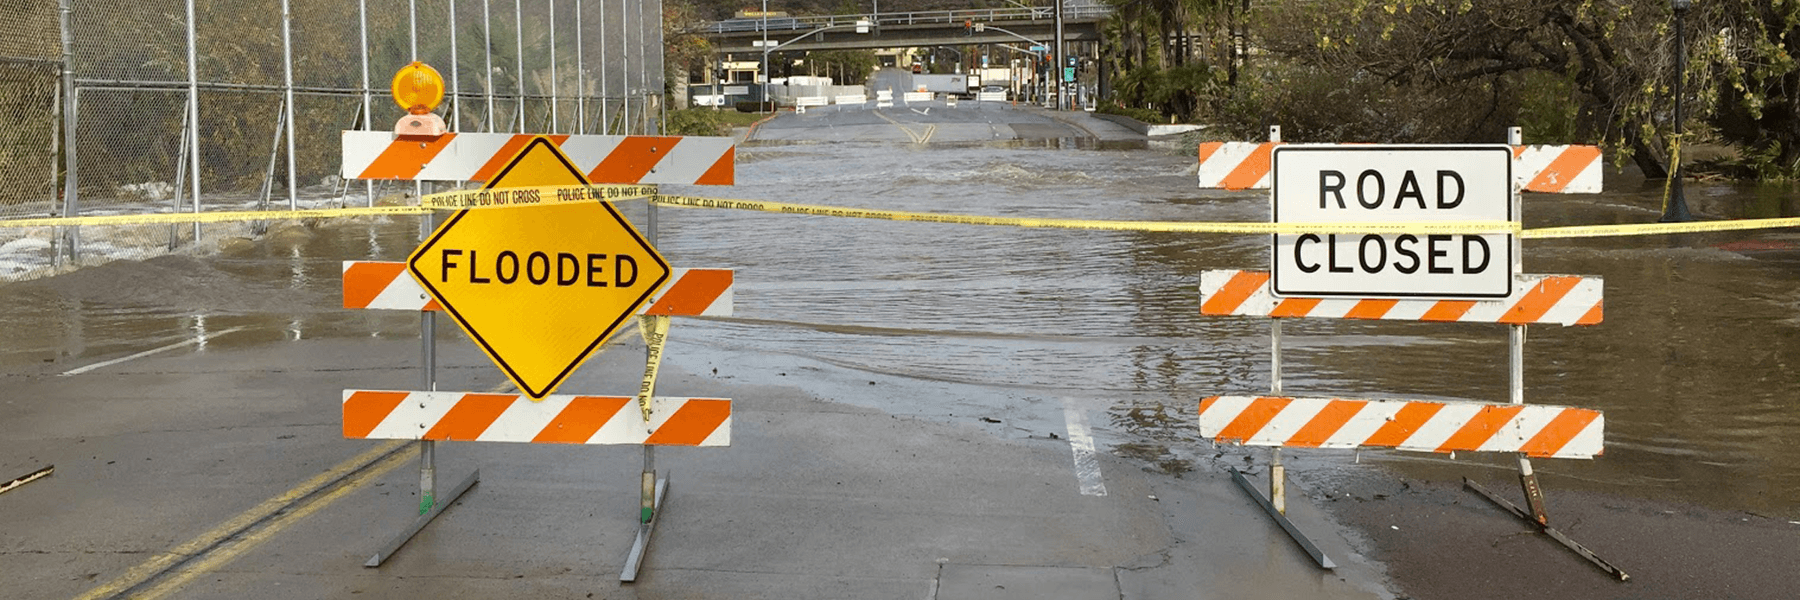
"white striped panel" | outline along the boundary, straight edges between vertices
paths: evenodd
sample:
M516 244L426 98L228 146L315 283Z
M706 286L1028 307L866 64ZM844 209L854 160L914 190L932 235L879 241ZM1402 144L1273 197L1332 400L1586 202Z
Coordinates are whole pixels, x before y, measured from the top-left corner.
M404 400L364 437L368 439L418 439L455 406L454 400L466 394L445 392L431 393L413 392ZM344 395L346 402L356 390L345 390ZM452 401L445 401L446 397Z
M619 411L590 437L588 443L593 444L642 444L648 439L649 433L645 427L641 409L636 401L629 401ZM669 412L669 408L662 398L652 398L653 411Z
M392 132L354 131L342 131L341 142L343 161L340 176L344 179L356 179L383 153L395 137Z
M1404 301L1395 303L1390 310L1385 313L1382 319L1387 320L1419 320L1438 303L1430 301Z
M1365 441L1387 424L1402 407L1402 403L1386 402L1368 402L1320 447L1329 448L1355 448L1363 446Z
M1359 303L1361 299L1343 298L1329 298L1321 301L1314 308L1308 312L1308 316L1322 318L1342 318L1352 310Z
M578 135L574 135L566 139L559 147L577 168L585 175L592 172L623 140L623 136Z
M1553 146L1532 145L1524 147L1517 157L1514 168L1516 184L1522 187L1534 179L1554 160L1561 154L1564 146Z
M1477 451L1516 451L1527 441L1537 434L1561 412L1560 408L1540 406L1527 406L1498 429L1490 438L1479 447Z
M422 170L414 179L428 181L469 181L484 166L513 138L515 134L481 133L458 133Z
M1214 437L1227 426L1250 405L1255 397L1243 396L1221 396L1216 399L1210 409L1199 414L1199 422L1202 435L1209 438Z
M1601 282L1597 279L1588 278L1582 280L1575 286L1544 315L1541 320L1568 323L1575 322L1587 314L1598 302L1601 297Z
M1551 456L1559 458L1577 458L1590 459L1603 453L1604 415L1599 415L1579 433L1572 437L1568 444Z
M1448 403L1422 426L1397 447L1398 449L1431 452L1435 451L1440 447L1478 412L1483 406L1467 403Z
M475 441L528 441L533 439L549 425L561 411L569 405L574 396L550 395L539 401L514 400Z
M1245 443L1252 445L1266 444L1283 445L1296 433L1319 414L1325 403L1321 402L1302 402L1297 399L1292 401Z
M713 167L732 146L730 138L680 137L675 146L671 148L661 161L643 178L642 183L692 184Z
M1250 156L1255 152L1260 143L1250 142L1225 142L1204 161L1199 163L1197 173L1200 188L1219 188L1223 179L1229 175ZM1269 176L1265 175L1254 189L1267 189Z

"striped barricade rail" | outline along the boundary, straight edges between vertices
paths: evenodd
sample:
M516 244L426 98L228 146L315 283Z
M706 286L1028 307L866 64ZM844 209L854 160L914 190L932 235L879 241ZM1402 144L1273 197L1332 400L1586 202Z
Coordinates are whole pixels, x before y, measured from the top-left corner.
M1548 275L1517 275L1511 296L1490 300L1366 299L1348 298L1283 298L1275 296L1270 288L1268 271L1214 270L1202 272L1201 278L1202 314L1217 316L1252 316L1286 318L1326 318L1527 324L1591 325L1601 322L1603 314L1602 281L1600 277Z
M854 95L838 95L833 98L835 104L840 105L849 105L853 104L858 105L863 104L867 102L867 95L856 94Z
M343 308L361 309L424 311L443 311L441 305L409 275L406 263L379 261L343 261ZM700 269L674 268L670 278L671 282L650 302L645 303L639 314L654 316L728 316L733 315L734 271L729 269Z
M975 99L979 102L1006 102L1006 92L978 92Z
M731 400L725 399L655 397L652 402L651 421L647 424L633 397L549 395L536 402L525 395L441 392L345 390L342 405L343 436L347 439L382 439L579 444L631 444L712 447L730 446Z
M830 105L830 98L823 96L801 96L795 98L796 107L818 107Z
M1200 402L1199 419L1202 435L1215 441L1258 446L1342 449L1372 447L1427 452L1515 452L1534 457L1591 459L1603 453L1604 418L1600 411L1567 407L1481 403L1252 396L1213 396Z
M448 181L489 181L520 152L535 135L496 133L451 133L433 138L401 138L388 131L344 131L342 135L343 156L342 177L348 179ZM674 184L733 185L735 146L729 137L711 137L584 135L547 135L591 183L600 184Z
M927 102L933 100L934 94L930 92L907 92L903 94L903 101L908 103L921 102Z
M1524 191L1551 193L1598 193L1602 191L1602 152L1597 146L1583 145L1549 146L1513 146L1515 161L1514 177ZM1280 142L1206 142L1199 145L1197 177L1200 188L1233 190L1268 189L1270 185L1269 176L1272 169L1271 153Z

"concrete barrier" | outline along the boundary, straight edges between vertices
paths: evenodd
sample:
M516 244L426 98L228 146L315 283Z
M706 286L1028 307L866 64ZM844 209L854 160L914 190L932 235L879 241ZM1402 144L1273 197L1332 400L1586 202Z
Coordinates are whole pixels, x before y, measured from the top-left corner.
M932 100L934 96L931 92L907 92L903 94L903 100L908 103L919 102L927 102Z
M854 104L860 105L867 102L867 96L860 94L853 95L839 95L834 97L834 103L839 105Z
M976 99L979 102L1004 102L1007 100L1006 96L1006 92L978 92Z
M1148 124L1129 117L1118 115L1094 112L1093 116L1120 124L1141 134L1149 136L1171 135L1204 129L1204 125L1180 124Z

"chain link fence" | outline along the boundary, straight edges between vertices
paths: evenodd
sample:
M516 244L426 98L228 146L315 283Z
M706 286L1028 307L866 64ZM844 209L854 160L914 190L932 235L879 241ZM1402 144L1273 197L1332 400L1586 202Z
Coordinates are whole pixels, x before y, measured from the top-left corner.
M14 0L0 18L0 117L13 125L0 130L0 219L375 205L411 191L413 186L341 181L340 130L389 130L404 111L392 101L387 85L395 71L415 59L431 64L445 76L450 94L439 110L454 131L613 134L646 134L659 132L663 83L661 0ZM267 224L0 227L0 280L30 277L75 265L176 251L208 251L235 239L260 235Z

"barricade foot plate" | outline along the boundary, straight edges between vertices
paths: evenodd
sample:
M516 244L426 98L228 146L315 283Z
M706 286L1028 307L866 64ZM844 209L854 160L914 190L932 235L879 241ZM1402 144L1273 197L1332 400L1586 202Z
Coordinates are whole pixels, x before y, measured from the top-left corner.
M621 576L620 581L629 583L635 581L643 559L647 552L651 534L662 513L662 505L667 493L669 481L667 477L658 479L655 485L655 494L650 522L641 523L634 543L625 563Z
M1287 533L1322 569L1335 569L1335 564L1281 512L1275 509L1274 505L1235 467L1228 467L1233 478Z
M479 481L479 470L475 470L447 494L437 498L433 507L426 513L418 516L412 524L380 549L363 566L370 568L379 567L437 516L443 512L473 486Z
M1619 568L1609 563L1551 526L1539 523L1531 514L1472 481L1464 477L1465 487L1476 492L1503 509L1508 511L1523 520L1541 528L1546 535L1590 562L1603 571L1623 581L1628 581L1630 576Z

